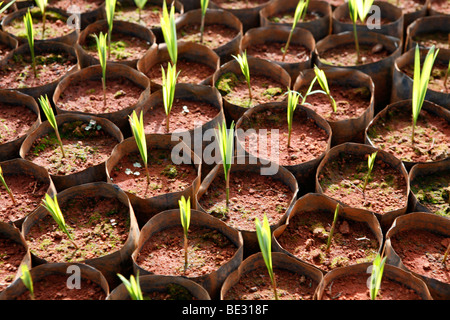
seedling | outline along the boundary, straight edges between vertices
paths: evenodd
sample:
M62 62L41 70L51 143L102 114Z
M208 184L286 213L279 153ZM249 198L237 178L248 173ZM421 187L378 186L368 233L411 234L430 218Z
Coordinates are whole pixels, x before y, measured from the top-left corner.
M28 290L30 293L31 300L35 300L34 289L32 277L28 268L26 264L21 264L21 274L20 278L25 286Z
M320 69L316 66L314 66L314 71L316 75L317 79L317 80L323 91L322 93L326 94L328 97L332 106L334 112L338 111L337 110L337 106L335 101L331 94L326 76L323 70ZM321 92L319 91L314 91L317 92Z
M10 6L14 4L16 0L12 0L14 1L11 1L4 6L2 8L3 2L2 0L0 3L0 14L1 14L7 10Z
M200 36L200 43L203 44L204 31L205 19L207 8L208 8L209 0L200 0L201 10L201 17Z
M120 278L120 279L126 288L132 300L144 300L139 281L139 271L135 279L134 275L130 275L130 280L126 279L123 275L119 274L116 275Z
M249 106L252 100L252 93L251 84L250 71L246 51L244 51L244 53L236 55L238 56L232 55L232 56L238 63L240 67L241 71L245 78L248 87L249 95L249 100L250 98L249 104Z
M178 51L177 46L177 37L175 21L175 8L172 3L170 13L168 9L165 0L164 0L162 10L162 15L160 15L160 22L161 28L165 42L166 43L168 52L173 65L177 64Z
M306 14L309 1L310 0L299 0L298 4L297 4L290 32L286 43L285 46L282 51L283 53L282 59L283 63L285 61L285 57L288 50L293 33L295 30L297 24L302 17L303 20Z
M169 61L167 68L167 75L164 71L164 69L161 65L162 73L162 86L163 102L166 115L166 132L170 132L170 114L173 104L175 93L175 89L177 81L178 76L180 72L177 73L176 69L176 65L172 66Z
M65 220L60 208L56 194L53 198L46 194L44 199L42 201L42 205L51 215L57 224L60 230L64 232L75 247L78 251L78 247L74 241L72 236L69 231L65 222Z
M134 0L134 2L138 9L139 18L139 22L141 22L141 12L145 6L147 2L147 0Z
M340 209L339 202L336 206L334 214L334 216L330 232L328 237L326 251L328 252L330 248L331 244L331 242L335 228L337 221L337 220L339 213L339 207Z
M110 58L111 50L111 42L113 26L114 17L116 5L116 0L106 0L105 2L106 18L108 26L108 59Z
M3 172L1 166L0 167L0 180L3 185L4 186L12 201L15 206L17 205L17 203L14 196L12 192L8 186L5 179L3 175Z
M37 0L35 1L41 12L42 18L42 24L43 22L42 31L42 40L46 39L45 38L45 32L46 14L46 10L48 3L48 1L46 0Z
M23 19L24 19L25 28L27 33L27 38L30 50L30 52L32 60L32 65L33 71L35 78L37 78L36 61L35 55L34 40L34 33L33 22L30 10L28 10Z
M226 183L226 207L228 212L229 206L229 192L230 174L232 162L232 159L234 151L234 127L235 125L233 120L228 131L225 120L222 125L218 124L218 129L216 132L216 137L218 141L219 148L222 160L224 172L224 176Z
M288 133L288 143L287 147L290 148L291 139L292 127L294 112L298 104L299 99L300 95L298 92L288 89L287 112Z
M100 64L102 71L102 81L104 106L106 107L106 77L107 55L107 34L103 34L101 31L98 37L96 33L94 36L96 40L97 48L99 59Z
M450 251L450 242L444 254L442 262L444 265L445 267L446 263L447 257Z
M376 151L368 156L368 171L365 177L364 183L362 188L363 192L364 193L370 177L375 161L376 156L378 151Z
M380 288L384 270L385 262L386 262L386 258L385 256L382 260L380 254L378 254L374 260L373 262L371 275L370 280L370 294L371 300L376 300L377 295Z
M63 146L62 140L60 136L58 126L55 115L51 106L47 95L39 97L38 99L46 117L48 121L54 130L58 140L62 154L63 159L64 158L66 157Z
M146 137L144 129L143 118L143 112L141 111L139 119L135 111L133 111L132 116L129 117L130 121L131 128L139 151L145 167L147 180L147 185L145 193L146 196L150 182L150 176L148 166L148 153L147 148Z
M420 50L418 45L416 45L415 54L414 70L413 81L412 104L412 113L413 117L411 142L414 146L415 129L420 112L424 102L428 87L430 77L434 62L440 49L435 49L434 45L430 48L425 58L423 65L422 72L420 65Z
M274 294L276 300L278 300L277 288L275 276L273 269L272 263L271 242L271 232L269 223L266 215L264 215L262 225L258 218L255 218L255 222L257 237L260 249L261 252L270 277Z
M348 0L349 10L349 14L353 24L353 29L355 41L355 45L357 54L356 64L361 63L360 51L356 25L358 18L363 24L367 16L373 3L373 0Z
M190 201L190 197L186 200L184 196L182 196L180 201L179 199L180 218L183 229L184 237L184 253L185 259L184 268L186 272L188 265L188 233L190 221L191 214Z

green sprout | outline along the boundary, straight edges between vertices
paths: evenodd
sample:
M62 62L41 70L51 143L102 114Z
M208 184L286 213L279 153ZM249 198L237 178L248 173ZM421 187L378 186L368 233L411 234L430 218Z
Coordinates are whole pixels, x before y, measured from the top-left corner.
M0 3L0 14L1 14L7 10L10 6L14 4L16 0L12 0L14 1L11 1L4 6L2 8L2 6L4 2L2 0Z
M78 247L74 241L72 236L69 231L65 222L65 220L59 205L56 194L53 198L46 194L44 199L42 201L42 205L51 215L57 224L60 230L64 232L75 247L78 251Z
M183 229L184 235L184 255L185 259L184 268L186 272L188 265L188 233L190 221L191 214L190 201L190 197L186 200L184 196L182 196L180 201L179 199L180 218Z
M36 0L36 3L40 10L41 11L43 27L42 25L42 40L44 40L45 36L45 32L46 14L46 10L48 3L48 1L46 0Z
M0 167L0 182L2 183L10 197L13 202L14 205L18 205L17 204L16 200L12 192L8 186L5 179L3 175L3 172L1 166Z
M175 21L175 8L172 3L170 14L165 1L164 0L162 10L162 16L160 13L160 24L163 35L171 61L172 61L173 65L177 64L178 53L177 40L177 35Z
M374 166L376 156L378 151L375 151L375 152L369 155L367 160L368 162L368 171L365 177L364 183L363 186L363 193L365 192L370 176Z
M138 9L139 18L139 22L141 22L141 12L145 6L147 2L147 0L134 0L134 2Z
M349 10L349 14L353 24L353 30L354 34L356 51L357 55L356 64L359 64L361 61L360 53L359 44L356 25L358 18L362 22L364 22L368 14L373 3L373 0L348 0Z
M32 66L35 78L37 77L36 62L35 54L34 41L34 33L33 22L30 10L28 10L24 17L23 16L26 31L27 33L27 37L30 50L30 52L32 60Z
M334 216L330 232L328 238L327 242L326 251L329 251L331 244L331 242L335 228L336 225L339 212L339 207L340 209L339 202L336 206L334 214Z
M120 279L126 288L132 300L144 300L139 281L139 271L135 279L134 275L130 275L130 280L126 279L123 275L119 274L116 275L120 278Z
M450 242L444 254L442 262L444 265L445 267L446 263L447 257L450 251Z
M147 147L146 138L143 121L143 112L141 111L139 119L135 111L133 111L132 116L129 117L130 121L131 128L139 151L145 167L147 180L147 185L146 189L145 194L147 193L150 182L150 176L148 166L148 154Z
M293 33L295 30L297 24L302 17L303 20L306 14L309 2L309 0L308 1L304 0L299 0L298 5L297 3L296 9L294 15L293 21L289 35L286 43L284 48L282 50L283 54L282 59L283 63L285 61L285 57L288 50Z
M208 8L209 0L200 0L201 10L201 17L200 36L200 43L203 44L204 29L205 23L205 19L207 8Z
M328 81L326 75L324 71L320 69L315 65L314 68L315 76L311 82L306 92L302 98L302 103L300 104L306 104L306 98L310 95L312 95L317 93L326 94L329 99L332 106L334 112L338 111L337 110L337 106L336 102L332 96L329 88ZM322 89L323 90L316 90L312 91L312 88L317 80L319 84Z
M64 158L66 157L63 146L62 140L59 133L58 126L55 115L51 106L47 95L44 96L40 96L38 99L46 117L48 121L54 130L58 140L62 154L63 159Z
M273 269L272 263L271 244L271 232L269 223L266 215L264 215L263 221L262 225L258 218L255 218L255 222L257 237L261 252L269 274L271 280L272 286L274 292L275 300L278 300L277 288L275 276Z
M113 26L114 17L116 5L116 0L106 0L105 2L106 18L108 26L108 59L110 58L111 50L111 42Z
M96 33L94 36L96 41L99 59L100 64L102 71L102 81L104 101L104 106L106 106L106 77L107 55L107 34L103 34L101 31L98 37Z
M298 92L291 90L288 87L287 113L288 133L288 143L287 147L290 148L291 139L292 127L294 112L298 104L299 99L300 95Z
M35 300L33 282L31 274L26 264L21 264L21 274L20 278L25 286L28 290L30 293L31 300Z
M238 63L240 67L241 71L244 76L247 83L249 94L249 100L250 98L249 104L251 103L252 99L252 91L251 86L250 71L246 51L244 51L244 53L236 55L238 56L232 55L232 56Z
M384 270L385 262L386 262L386 258L385 256L382 260L380 254L378 254L374 260L373 262L371 275L370 280L370 294L371 300L376 300L377 295L380 288Z
M166 115L166 131L169 132L170 130L169 123L170 125L170 114L173 104L175 93L175 89L177 81L178 76L180 72L177 73L176 69L176 65L172 66L169 61L167 68L167 75L164 71L164 69L161 65L162 73L162 86L163 102Z
M227 128L225 120L224 120L223 124L218 126L218 130L216 131L216 135L218 142L223 165L224 172L224 176L226 183L226 207L228 211L229 205L229 199L230 193L229 195L230 187L229 189L230 178L230 174L232 162L234 151L234 127L235 125L233 120L231 124L229 131Z
M413 81L412 104L412 113L413 117L411 142L414 146L415 129L419 115L425 99L426 94L433 65L439 51L439 49L435 49L434 45L430 48L425 58L423 65L422 71L421 72L420 59L420 52L419 47L420 46L416 45L415 53L414 72Z

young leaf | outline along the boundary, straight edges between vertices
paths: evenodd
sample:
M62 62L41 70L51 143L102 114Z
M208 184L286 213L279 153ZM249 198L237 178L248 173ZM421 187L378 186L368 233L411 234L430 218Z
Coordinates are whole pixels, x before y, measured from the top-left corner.
M104 99L104 106L106 106L106 75L107 57L108 53L107 52L107 34L103 34L101 31L98 37L96 33L94 35L96 42L99 59L102 71L102 83Z
M374 260L373 263L372 267L372 271L370 281L370 296L372 300L376 300L377 295L380 288L383 275L386 258L381 259L381 256L378 254Z
M14 196L12 192L8 186L5 179L3 175L3 172L1 166L0 167L0 182L2 183L10 197L14 205L17 205L17 203Z
M271 232L269 223L266 215L264 215L262 225L258 218L255 218L255 222L257 237L260 249L265 263L271 280L275 298L275 300L278 300L276 281L274 273L272 264L271 241Z
M365 177L365 179L363 187L363 191L364 193L369 179L370 177L371 172L372 172L375 161L376 156L378 151L376 151L368 156L368 171Z
M184 267L186 271L187 270L188 262L188 233L190 222L191 214L190 201L190 197L186 200L184 196L183 195L179 201L180 217L180 218L183 229L184 235L184 245L185 259L185 263Z
M177 73L176 69L176 65L172 66L169 61L167 68L167 75L164 71L164 69L161 65L162 73L162 86L163 102L166 115L166 132L170 132L169 124L170 122L169 120L170 114L173 104L175 93L175 89L177 81L178 76L180 72Z
M357 55L356 64L359 64L361 60L360 56L359 43L358 37L356 24L358 19L358 4L357 4L359 0L348 0L349 10L349 14L352 21L353 26L353 30L355 42L355 46Z
M147 2L147 0L134 0L135 5L138 7L139 19L140 22L141 20L141 12L145 6Z
M132 300L143 300L143 296L140 285L139 280L139 271L136 278L135 279L134 275L130 275L130 280L126 279L123 275L119 274L117 274L117 275L125 286Z
M297 107L300 95L298 92L288 89L287 112L288 133L288 146L286 147L290 148L291 136L292 130L292 126L293 118L296 107Z
M218 141L219 148L222 160L224 172L224 176L226 183L226 204L227 210L229 207L229 190L230 172L232 163L232 159L234 154L234 127L235 125L233 120L229 130L227 130L226 122L224 120L223 125L218 124L218 130L216 130L216 137Z
M20 278L25 286L28 290L30 293L31 300L34 300L35 298L34 293L34 289L32 277L28 268L26 264L21 264L21 274Z
M314 66L314 71L316 75L317 79L318 82L324 92L328 97L331 103L334 112L338 111L337 110L337 106L335 101L331 94L326 76L323 70L320 69L316 66Z
M48 3L48 1L46 0L35 0L35 1L41 12L42 16L42 21L43 25L42 30L42 40L44 40L45 36L45 30L46 14L46 10Z
M12 0L14 1L11 1L2 7L3 2L4 1L0 2L0 14L1 14L7 10L10 6L14 4L16 0Z
M240 67L241 71L245 78L247 83L249 93L250 105L252 98L251 80L250 75L250 70L248 62L247 55L246 51L244 51L244 53L236 55L238 56L232 55L232 56L238 63Z
M329 251L331 244L332 237L334 232L337 221L338 216L339 212L339 207L340 209L339 202L336 206L334 214L334 216L331 229L329 235L327 242L326 251Z
M57 137L60 148L62 153L62 157L64 158L66 157L63 146L62 140L60 136L58 126L55 115L51 106L47 95L44 96L46 97L40 96L38 99L46 117L48 121L54 130Z
M34 31L33 22L30 10L29 9L23 18L27 35L28 45L29 43L30 52L32 60L32 66L35 78L37 78L36 62L34 46Z
M203 44L204 29L206 12L208 7L209 1L210 0L200 0L201 10L201 17L200 36L200 43Z
M173 4L171 5L170 14L165 1L164 0L162 10L162 15L160 15L160 24L164 39L167 46L167 49L173 65L177 64L178 51L177 48L177 35L175 21L175 8Z
M303 19L306 14L309 3L309 0L307 1L303 0L299 0L298 4L297 4L290 32L286 43L285 46L282 51L283 51L282 61L284 62L285 60L285 56L288 50L293 33L295 30L297 24L301 17Z
M111 48L111 41L113 26L114 17L116 5L116 0L105 0L106 20L107 20L108 28L108 59L110 58Z

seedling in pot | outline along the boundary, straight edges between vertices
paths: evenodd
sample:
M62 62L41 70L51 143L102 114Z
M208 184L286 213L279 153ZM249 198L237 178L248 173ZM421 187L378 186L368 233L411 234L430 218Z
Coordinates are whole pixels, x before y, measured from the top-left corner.
M34 31L33 22L31 14L32 13L28 10L24 17L23 16L26 31L27 33L27 38L30 50L30 53L32 61L32 65L33 71L35 78L37 78L36 61L35 55L34 40Z
M46 14L46 10L48 3L48 1L46 0L35 0L35 1L41 12L42 18L42 24L43 22L42 31L42 40L46 39L45 38L45 32Z
M278 300L277 288L275 276L273 269L272 263L271 242L271 232L269 223L266 215L264 215L262 225L258 218L255 218L255 222L257 237L260 249L261 252L270 277L275 299Z
M205 21L206 12L208 7L209 1L210 0L200 0L201 10L201 17L200 36L200 43L203 44L204 31Z
M377 151L368 156L368 171L365 177L365 178L362 190L363 192L364 193L368 183L375 161L376 156L378 151Z
M249 106L251 105L252 97L251 79L250 75L250 71L246 51L244 51L244 53L236 55L238 56L232 55L232 56L238 63L240 67L241 71L245 78L248 87L249 95Z
M108 26L108 36L107 40L108 46L108 59L110 58L111 50L111 42L113 26L114 17L116 5L116 0L106 0L105 2L106 18Z
M20 278L25 286L28 290L30 293L31 300L35 300L34 289L32 277L28 268L26 264L21 264L21 274Z
M63 146L62 139L61 139L56 118L47 95L44 96L40 96L38 99L40 103L40 105L48 121L54 130L58 140L62 154L63 159L64 158L66 157Z
M337 110L337 106L336 102L332 96L329 88L328 81L326 75L324 71L320 69L315 65L314 68L315 76L311 82L310 85L307 90L302 99L302 103L300 104L306 104L306 98L310 95L318 93L325 94L329 99L332 106L334 112L338 111ZM323 90L316 90L312 91L312 88L317 80L319 84L322 89Z
M287 113L288 133L288 142L287 147L290 148L291 138L292 128L292 124L295 110L298 104L299 99L300 95L298 92L291 90L288 87L287 95L288 93L287 106Z
M290 32L286 43L284 48L282 50L283 54L282 59L283 63L285 61L285 57L289 47L292 36L295 30L296 26L300 19L304 19L304 18L306 14L309 3L309 0L299 0L299 1L296 7Z
M414 70L413 81L412 104L412 113L413 119L412 128L412 132L411 141L413 146L414 144L415 129L420 112L424 102L428 87L430 77L433 66L438 53L440 49L435 49L434 45L430 48L426 56L424 61L422 71L420 64L420 50L418 45L416 45L415 54Z
M5 188L14 205L17 205L17 203L14 196L12 192L8 186L5 179L3 175L3 172L1 166L0 167L0 180L3 185Z
M183 195L179 201L178 200L180 212L180 218L183 229L184 237L184 259L185 257L184 267L185 271L187 270L188 266L188 233L190 221L191 213L190 202L190 198L186 199Z
M166 132L170 132L170 115L174 100L176 83L177 83L177 79L180 72L177 73L176 69L176 65L172 66L169 61L167 68L167 75L164 71L164 69L161 65L162 73L162 85L163 103L166 115Z
M104 106L106 107L106 77L107 55L107 34L103 34L101 31L98 37L96 33L94 36L96 41L99 60L102 71L102 81Z
M216 130L216 136L222 160L224 172L224 176L226 184L226 208L228 212L229 206L229 191L230 175L231 167L233 159L234 151L234 122L233 120L228 131L225 120L222 125L218 124L218 130Z
M145 6L147 2L147 0L134 0L134 2L138 9L139 18L139 22L141 22L141 12Z
M339 202L336 206L334 214L334 216L331 228L329 234L327 242L326 251L328 252L330 249L332 239L335 228L337 221L337 220L339 213L339 207L340 209Z
M348 0L349 10L349 14L353 24L353 30L354 34L356 51L357 55L356 64L360 64L361 62L359 43L356 25L358 18L363 24L367 16L373 3L373 0Z
M59 205L56 194L53 198L46 194L44 199L42 201L42 205L51 215L57 224L60 230L64 232L75 247L75 251L78 250L78 247L74 241L72 236L69 231L65 222L65 220Z
M139 281L139 271L135 279L134 275L130 275L130 280L126 279L123 275L119 274L117 274L117 275L120 279L126 288L132 300L144 300Z
M379 253L374 260L372 266L372 270L370 280L370 294L371 300L376 300L381 284L382 279L386 260L386 256L382 259Z
M175 21L175 8L173 3L170 10L170 13L168 9L165 1L164 0L162 10L162 16L160 13L160 24L163 35L172 64L175 65L177 64L178 51L177 44L177 37Z
M143 118L143 112L141 111L139 119L135 111L134 110L132 114L129 118L131 128L139 151L145 167L146 172L147 184L146 190L144 196L147 193L150 182L150 176L148 166L148 153L147 148L146 137L144 129Z

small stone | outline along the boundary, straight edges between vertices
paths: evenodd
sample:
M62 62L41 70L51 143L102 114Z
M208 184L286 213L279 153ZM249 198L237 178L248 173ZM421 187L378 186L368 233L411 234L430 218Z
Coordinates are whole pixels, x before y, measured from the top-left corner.
M350 230L349 225L347 221L343 221L339 228L339 231L340 233L345 235L350 234Z
M425 262L423 265L423 270L430 270L431 268L430 264L428 263L430 262Z
M381 52L384 48L385 47L381 44L380 43L376 44L372 49L371 52L374 54Z

